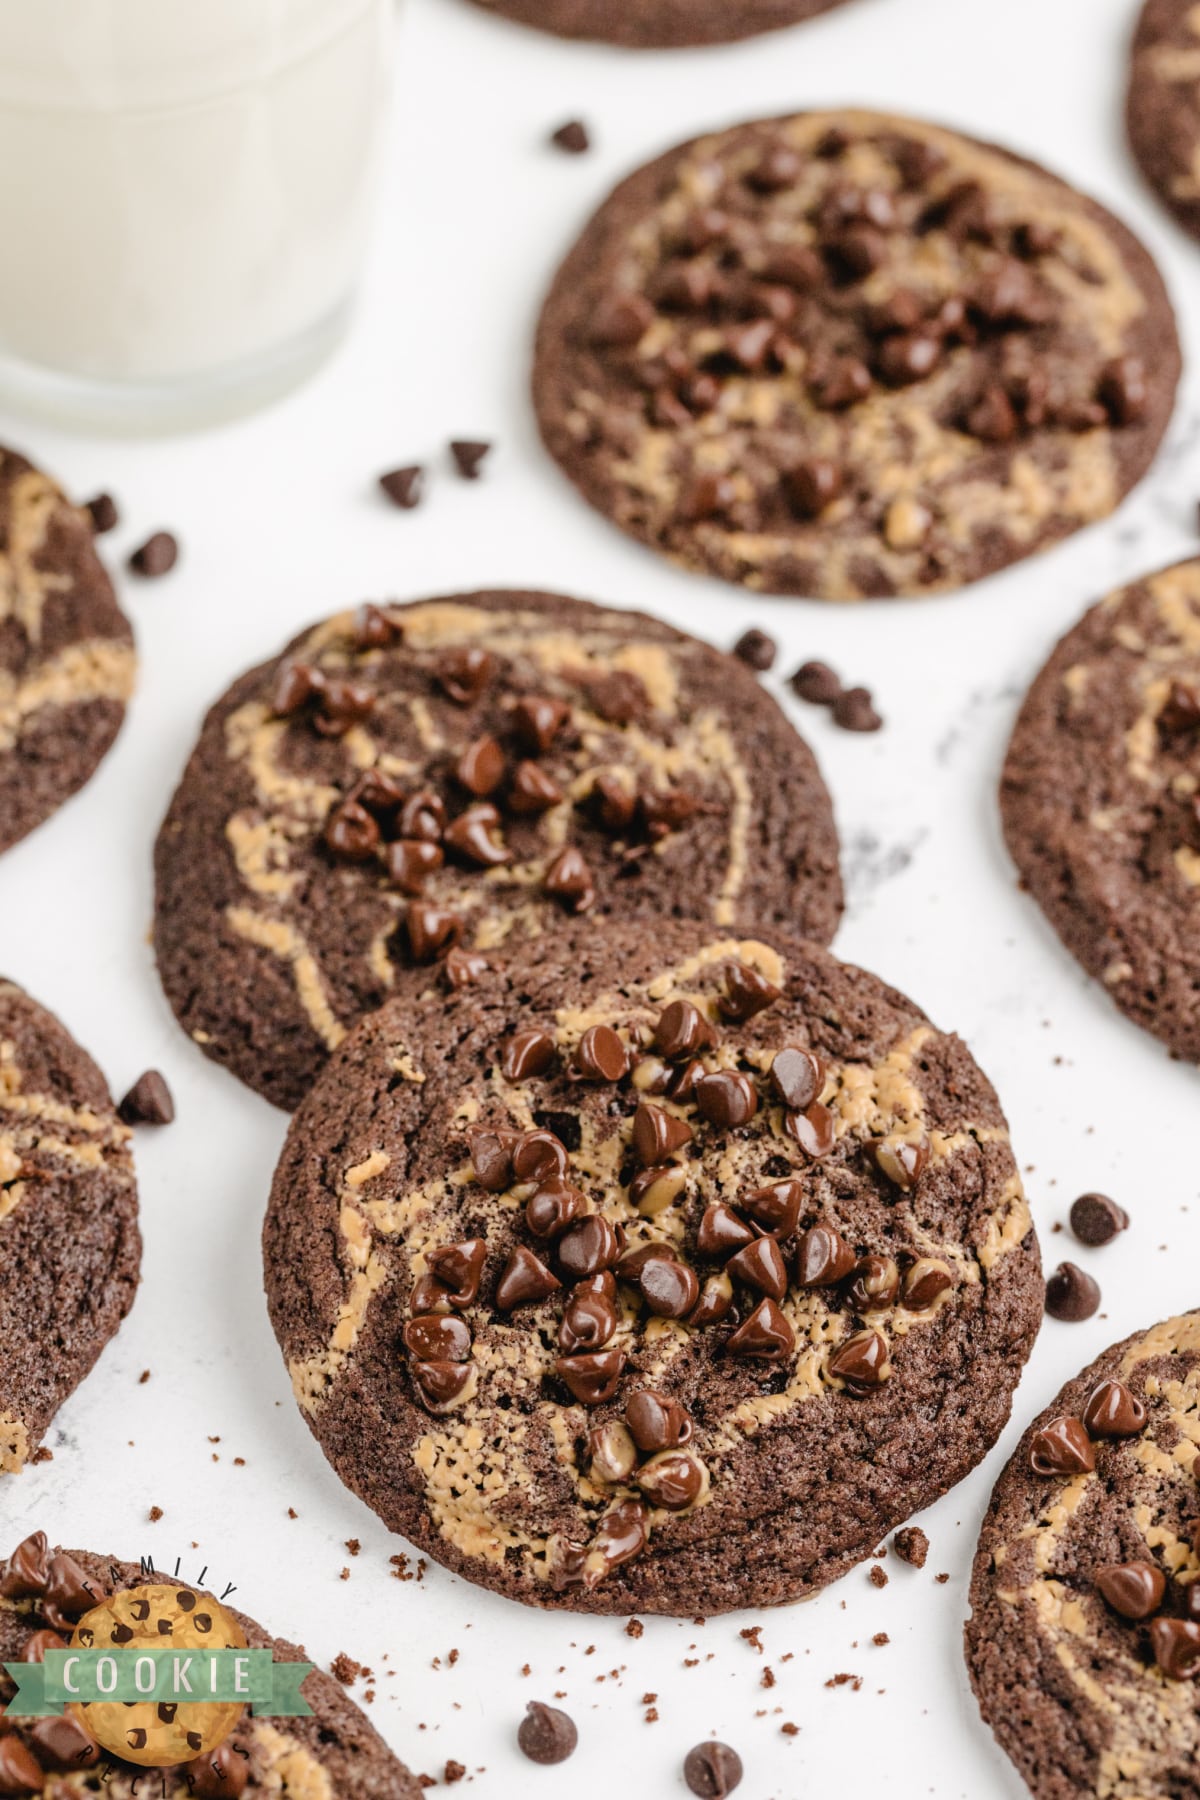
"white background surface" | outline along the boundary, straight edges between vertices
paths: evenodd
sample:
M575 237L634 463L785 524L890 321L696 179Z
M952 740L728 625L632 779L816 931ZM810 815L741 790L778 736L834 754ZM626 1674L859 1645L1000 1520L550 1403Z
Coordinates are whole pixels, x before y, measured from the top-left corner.
M1021 1790L976 1715L960 1662L960 1631L972 1543L1005 1447L923 1519L933 1550L922 1574L887 1559L891 1585L877 1592L863 1567L806 1606L694 1624L650 1620L636 1643L615 1622L530 1613L432 1569L422 1584L391 1581L387 1557L402 1548L334 1478L296 1411L262 1303L258 1227L285 1120L188 1045L160 996L148 947L151 840L206 704L237 673L311 619L364 597L412 597L479 584L541 585L654 612L725 644L755 621L782 640L778 677L812 655L873 686L888 726L874 738L837 733L822 713L786 701L823 762L841 827L851 905L836 948L894 981L970 1042L1006 1104L1049 1266L1072 1254L1102 1281L1102 1315L1081 1326L1046 1323L1015 1405L1023 1421L1106 1342L1200 1298L1194 1071L1173 1064L1084 980L1016 885L1000 841L993 788L1018 697L1059 633L1115 582L1194 549L1200 477L1195 380L1187 381L1165 454L1120 515L1042 558L950 599L850 608L751 599L659 564L583 507L539 450L525 394L528 343L539 296L561 252L618 175L681 137L743 116L848 100L939 117L1033 154L1123 212L1163 262L1188 340L1200 300L1200 257L1141 187L1124 150L1119 112L1132 0L858 0L807 26L731 49L631 57L542 38L451 0L413 0L403 19L394 127L371 277L351 341L306 390L242 425L153 443L85 439L0 414L0 429L83 496L111 487L125 520L103 546L115 560L158 525L180 533L184 557L165 581L122 584L142 652L141 687L120 744L86 791L0 864L0 964L63 1017L121 1090L147 1064L164 1068L178 1098L178 1124L136 1140L147 1256L134 1314L49 1436L55 1458L0 1487L0 1549L38 1525L62 1541L200 1571L276 1632L302 1638L322 1664L342 1649L382 1673L371 1717L413 1769L439 1774L448 1756L467 1764L480 1795L673 1796L686 1748L714 1732L744 1755L746 1800L786 1800L858 1777L902 1800L930 1794L996 1800ZM560 1692L580 1725L580 1752L561 1772L535 1770L512 1747L524 1700ZM1133 1228L1113 1248L1089 1253L1050 1233L1078 1191L1110 1190L1133 1214ZM415 459L433 469L426 503L413 514L392 511L372 491L378 470ZM449 436L493 436L499 445L480 485L461 484L443 465ZM590 123L595 153L575 160L544 148L546 132L573 115ZM861 1691L823 1685L840 1670L863 1676ZM657 1693L658 1723L643 1724L645 1692ZM738 1637L760 1622L764 1656Z

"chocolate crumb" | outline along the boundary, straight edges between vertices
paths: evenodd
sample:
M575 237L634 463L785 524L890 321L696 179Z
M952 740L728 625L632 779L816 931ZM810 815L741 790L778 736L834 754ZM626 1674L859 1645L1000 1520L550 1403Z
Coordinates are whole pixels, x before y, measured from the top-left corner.
M361 1542L355 1537L345 1541L345 1546L349 1554L353 1557L357 1557L361 1549Z
M571 120L558 127L551 135L551 143L567 154L577 155L585 153L590 149L591 141L586 127L580 120Z
M876 1564L869 1571L869 1579L876 1588L883 1589L888 1583L888 1576L882 1567Z
M158 1522L164 1515L163 1509L157 1505L152 1505L149 1510L148 1515L149 1522Z
M872 1642L878 1647L884 1647L890 1643L890 1638L888 1633L882 1631L873 1635Z
M90 516L93 531L97 534L103 534L114 528L119 522L119 511L113 498L108 492L102 492L86 502L85 509Z
M630 1618L625 1625L625 1634L633 1639L640 1639L644 1633L644 1625L638 1618Z
M454 1785L466 1775L466 1766L453 1759L448 1759L445 1765L443 1775L444 1782L448 1785Z
M151 1371L148 1369L142 1371L138 1379L140 1385L147 1383L151 1377Z
M936 1575L935 1580L938 1584L945 1584L949 1582L950 1577L948 1572L943 1572Z
M748 666L759 672L765 672L774 665L777 655L776 641L759 628L750 628L744 632L734 645L733 654Z
M782 1734L789 1736L797 1736L800 1728L794 1723L789 1721L783 1723L780 1728Z
M348 1687L358 1680L362 1673L362 1665L345 1653L338 1653L331 1662L331 1672L339 1682Z
M929 1539L920 1527L908 1526L896 1531L893 1540L893 1548L897 1556L905 1563L917 1569L923 1568L929 1551Z
M831 1689L848 1686L855 1692L859 1691L863 1684L863 1677L847 1672L841 1672L828 1679L824 1684L827 1689Z

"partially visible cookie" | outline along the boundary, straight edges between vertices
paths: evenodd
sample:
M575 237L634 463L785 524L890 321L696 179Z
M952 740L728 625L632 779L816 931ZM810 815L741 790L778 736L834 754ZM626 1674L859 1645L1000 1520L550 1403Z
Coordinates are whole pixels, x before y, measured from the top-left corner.
M257 1794L304 1800L420 1800L422 1788L332 1677L313 1669L298 1690L312 1709L311 1717L243 1717L219 1746L185 1762L147 1770L100 1747L85 1723L87 1712L73 1707L61 1718L8 1722L0 1739L0 1794L17 1796L42 1792L55 1797L100 1792L114 1800L133 1800L151 1790L158 1800L234 1800ZM0 1568L0 1703L15 1691L3 1663L42 1659L46 1648L65 1647L77 1622L114 1596L110 1610L123 1619L122 1593L148 1583L141 1567L80 1551L51 1550L44 1532L27 1537ZM214 1604L213 1612L226 1614L238 1628L228 1640L271 1651L275 1662L306 1661L303 1648L271 1636L245 1615ZM204 1591L181 1581L172 1584L185 1607L188 1596L211 1601ZM145 1709L135 1703L123 1707L131 1721ZM175 1718L189 1710L183 1705L161 1708ZM134 1627L127 1623L124 1641L134 1642ZM173 1726L162 1726L170 1743Z
M1200 1062L1200 998L1195 977L1200 954L1200 560L1190 560L1119 589L1091 609L1059 643L1030 690L1016 723L1004 767L1000 796L1005 838L1026 885L1070 951L1105 987L1120 1008L1182 1058Z
M632 49L711 45L729 42L797 23L843 4L845 0L475 0L487 10L567 38L597 40Z
M1037 1800L1079 1800L1079 1796L1171 1800L1195 1793L1200 1750L1196 1679L1200 1672L1197 1416L1200 1411L1200 1314L1191 1312L1136 1334L1099 1356L1029 1427L996 1485L975 1556L965 1643L969 1672L984 1717Z
M1180 224L1195 237L1200 237L1200 12L1193 0L1145 0L1133 41L1126 109L1127 127L1131 146L1145 176Z
M842 909L836 837L828 798L811 754L773 700L739 661L648 617L551 595L496 591L341 614L300 635L282 654L241 678L212 709L158 839L155 942L162 980L181 1023L203 1050L279 1105L293 1107L355 1019L387 997L470 981L505 944L541 941L578 914L646 921L701 915L725 926L741 913L828 940Z
M135 659L131 628L118 607L112 586L95 550L87 513L70 505L52 481L15 452L0 448L0 853L34 829L89 779L119 730L134 683Z
M1154 263L1128 229L1096 203L1026 160L927 123L862 111L830 111L746 124L680 145L625 180L590 221L556 277L539 322L533 388L538 419L548 448L586 498L620 527L683 566L758 590L836 600L943 592L981 578L1108 514L1148 467L1170 416L1180 363L1172 309Z
M467 1578L528 1604L598 1612L709 1613L798 1599L835 1579L974 1466L1000 1431L1043 1310L1037 1244L999 1103L965 1047L878 979L774 931L725 935L709 925L662 920L655 929L601 922L520 950L468 990L384 1005L346 1040L294 1118L275 1179L263 1238L268 1306L305 1418L338 1474L394 1529Z
M141 1250L129 1130L119 1121L102 1074L59 1022L14 984L0 980L0 1472L18 1470L34 1455L55 1413L87 1374L131 1307L137 1285Z

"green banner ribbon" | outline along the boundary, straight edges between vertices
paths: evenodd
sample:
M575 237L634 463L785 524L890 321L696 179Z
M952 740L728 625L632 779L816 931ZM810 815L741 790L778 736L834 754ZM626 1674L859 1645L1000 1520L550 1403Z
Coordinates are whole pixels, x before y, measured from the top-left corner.
M125 1649L49 1649L43 1663L8 1663L4 1665L18 1691L7 1707L8 1717L59 1716L68 1701L171 1702L191 1704L246 1703L259 1716L311 1716L311 1709L298 1691L314 1665L307 1662L274 1662L270 1649L137 1647Z

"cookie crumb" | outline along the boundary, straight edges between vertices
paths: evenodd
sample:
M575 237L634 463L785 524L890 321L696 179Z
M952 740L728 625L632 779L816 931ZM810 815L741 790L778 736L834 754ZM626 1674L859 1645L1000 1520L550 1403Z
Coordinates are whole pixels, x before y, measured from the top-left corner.
M164 1515L163 1509L157 1505L153 1505L149 1509L148 1516L149 1522L158 1522Z
M349 1687L360 1678L363 1666L345 1653L338 1653L330 1664L331 1672L342 1685Z
M894 1534L893 1548L897 1556L904 1562L914 1568L919 1569L923 1568L929 1552L929 1540L924 1531L918 1527L911 1526L902 1528Z
M466 1767L460 1762L450 1758L445 1765L443 1773L443 1780L448 1785L453 1785L460 1781L466 1774Z
M98 535L112 530L119 522L119 511L113 498L108 492L102 492L85 503L84 510L89 514L93 531Z
M644 1625L638 1618L632 1618L627 1621L624 1629L626 1635L633 1639L640 1639L644 1633Z
M875 1564L869 1569L869 1578L872 1584L878 1589L882 1589L888 1585L888 1577L881 1565Z
M550 140L553 145L567 154L576 155L585 153L591 148L591 138L583 121L572 120L565 123L552 132Z

